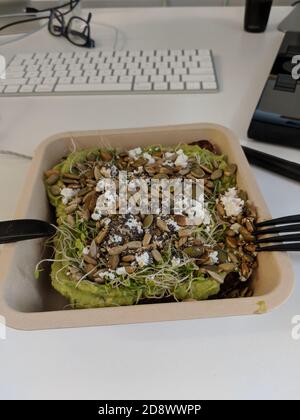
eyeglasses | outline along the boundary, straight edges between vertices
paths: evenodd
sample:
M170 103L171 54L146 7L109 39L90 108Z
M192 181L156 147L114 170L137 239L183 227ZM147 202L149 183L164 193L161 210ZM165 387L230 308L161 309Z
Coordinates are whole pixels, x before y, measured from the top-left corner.
M73 44L77 46L89 48L95 47L95 42L90 36L90 22L93 15L89 12L87 19L75 16L71 17L68 22L65 21L64 14L56 9L51 10L51 11L48 23L48 29L51 35L58 37L62 36L66 38Z

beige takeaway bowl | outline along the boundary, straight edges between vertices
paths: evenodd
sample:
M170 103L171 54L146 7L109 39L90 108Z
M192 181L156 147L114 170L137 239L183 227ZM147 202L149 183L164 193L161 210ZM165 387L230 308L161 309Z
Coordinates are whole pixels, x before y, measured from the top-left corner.
M217 300L167 303L145 304L130 306L90 309L67 309L67 303L50 285L49 268L38 281L34 276L35 266L44 254L43 240L31 240L3 246L0 259L0 314L5 317L8 326L26 330L134 323L253 314L260 312L260 302L264 302L267 312L283 303L291 293L294 280L290 261L286 253L263 253L259 255L259 267L253 279L254 297ZM35 218L50 221L51 210L48 203L43 183L43 172L55 165L64 156L75 148L80 149L96 146L129 148L154 144L175 145L179 143L190 142L201 139L207 139L219 146L222 152L228 156L230 161L238 164L238 185L247 191L250 199L256 204L260 219L270 218L269 212L238 141L231 131L223 127L211 124L195 124L152 128L94 131L65 133L56 135L45 141L37 148L27 176L14 218Z

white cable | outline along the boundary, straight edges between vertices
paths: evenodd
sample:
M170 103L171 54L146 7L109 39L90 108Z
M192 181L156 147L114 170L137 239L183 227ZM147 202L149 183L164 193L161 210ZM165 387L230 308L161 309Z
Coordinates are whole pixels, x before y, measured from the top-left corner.
M107 27L111 29L115 32L115 39L113 45L113 50L116 50L118 44L119 38L119 36L120 30L116 27L112 25L100 22L96 22L94 21L93 20L92 25L95 25Z
M28 155L22 154L20 153L7 150L0 150L0 154L5 155L12 156L25 159L30 160L32 160L32 157Z

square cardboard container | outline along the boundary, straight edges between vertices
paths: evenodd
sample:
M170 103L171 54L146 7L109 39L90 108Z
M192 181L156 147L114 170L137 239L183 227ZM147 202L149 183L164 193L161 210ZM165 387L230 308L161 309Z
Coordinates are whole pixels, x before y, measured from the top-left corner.
M0 256L0 314L5 317L7 325L14 328L27 330L121 324L229 316L255 314L259 307L257 302L264 301L268 312L287 300L293 288L294 278L290 261L286 253L269 252L258 254L259 266L253 280L254 296L246 298L170 303L145 304L130 306L89 309L66 309L67 302L51 287L48 269L38 281L34 277L35 266L43 256L43 240L31 240L3 246ZM108 130L64 133L56 135L46 140L37 148L27 176L14 218L19 219L34 218L51 221L51 211L46 195L43 183L43 172L54 165L76 147L78 150L95 146L104 147L117 147L126 149L154 144L175 145L179 143L188 143L202 139L208 139L218 146L224 154L228 155L229 161L238 164L238 185L247 191L250 199L256 204L260 220L271 217L238 140L231 131L223 127L211 124L193 124L150 128Z

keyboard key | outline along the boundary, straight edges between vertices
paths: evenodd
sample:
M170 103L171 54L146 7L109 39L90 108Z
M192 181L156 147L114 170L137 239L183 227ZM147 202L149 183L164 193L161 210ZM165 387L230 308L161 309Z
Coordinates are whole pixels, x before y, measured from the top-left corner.
M135 76L140 76L142 74L142 70L140 69L133 69L129 68L128 71L128 75Z
M118 78L117 76L105 76L104 79L104 83L116 83Z
M159 91L160 90L164 91L168 89L168 83L164 82L158 83L159 82L155 83L154 83L153 87L155 88L153 89Z
M175 68L174 70L174 74L177 75L183 75L187 74L187 69L185 68Z
M209 75L214 76L214 74L213 69L207 68L190 68L189 70L189 74L196 75Z
M203 89L206 90L213 90L217 89L217 85L216 82L203 82Z
M7 86L4 91L4 93L17 93L19 89L22 86L18 85L9 85L11 86Z
M150 78L151 82L160 83L160 82L164 82L164 76L160 75L156 75L154 76L150 76Z
M63 77L58 79L58 83L61 84L69 84L71 83L73 78L69 76L70 77Z
M6 78L12 79L23 78L25 73L22 71L16 72L6 71Z
M214 76L206 75L183 75L182 77L182 81L187 82L202 82L206 81L207 82L214 82L215 80Z
M200 82L187 82L186 85L186 89L189 90L199 90L201 89L201 85Z
M113 91L130 91L131 89L131 84L124 84L126 83L121 84L115 83L117 84L112 84L106 83L108 84L91 84L75 85L71 84L65 85L59 85L61 84L56 85L55 90L57 92L78 92L76 91L83 92L97 92L97 91L101 92L108 91L106 92Z
M35 90L37 92L52 92L53 88L54 88L54 84L44 84L37 86Z
M136 76L135 79L135 83L144 83L148 82L149 78L148 76Z
M178 75L167 75L166 77L166 81L169 82L175 82L175 83L180 81L180 76Z
M74 84L83 84L87 82L87 78L89 77L85 76L81 76L79 77L75 77L73 81Z
M152 87L152 84L151 83L141 82L136 82L134 85L134 90L139 91L150 91Z
M133 76L121 76L119 79L119 83L132 83L133 81Z
M32 77L34 78L29 78L28 82L27 83L27 84L32 85L37 85L42 84L43 80L43 78L41 77Z
M11 79L7 78L1 81L0 80L0 84L2 83L6 85L21 85L26 84L27 80L26 78L13 78Z
M180 82L171 82L170 85L170 89L173 90L183 90L184 88L184 83Z
M203 68L213 68L213 66L212 62L200 62L200 67Z
M19 92L24 93L32 93L34 91L35 87L35 85L24 85L21 87Z

